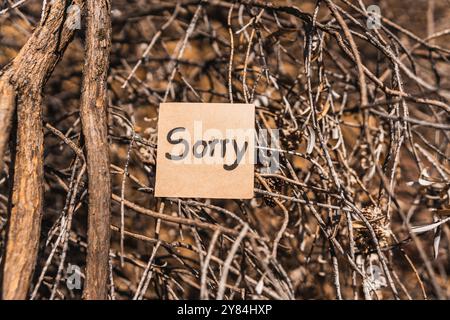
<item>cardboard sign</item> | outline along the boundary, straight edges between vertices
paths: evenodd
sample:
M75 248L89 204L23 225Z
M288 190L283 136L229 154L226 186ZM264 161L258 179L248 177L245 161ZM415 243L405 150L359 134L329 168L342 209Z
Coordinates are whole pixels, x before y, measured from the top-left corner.
M255 118L255 110L254 105L248 104L191 103L162 103L159 108L158 139L155 196L160 197L216 198L229 199L249 199L253 197L254 180Z

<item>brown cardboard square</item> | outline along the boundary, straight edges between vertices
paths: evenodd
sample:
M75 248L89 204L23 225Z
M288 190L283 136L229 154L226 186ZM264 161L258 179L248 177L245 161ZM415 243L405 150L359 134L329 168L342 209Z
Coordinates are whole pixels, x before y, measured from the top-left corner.
M161 103L159 110L155 197L219 198L224 199L249 199L253 197L254 181L255 133L254 129L255 117L255 110L254 105L248 104L196 103Z

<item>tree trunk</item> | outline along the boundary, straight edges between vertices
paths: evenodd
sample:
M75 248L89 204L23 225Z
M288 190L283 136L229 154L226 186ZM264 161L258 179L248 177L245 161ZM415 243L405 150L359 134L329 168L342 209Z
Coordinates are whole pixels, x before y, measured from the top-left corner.
M0 157L2 157L9 137L12 116L14 111L14 106L11 102L16 100L17 108L17 144L14 174L12 205L9 219L6 250L3 274L2 293L3 299L26 299L36 261L39 244L43 199L43 140L42 117L42 89L57 63L61 58L67 46L71 41L74 31L70 26L74 16L66 13L66 2L61 0L48 5L40 24L14 60L2 73L0 81L3 85L3 91L0 106ZM74 3L81 5L81 0ZM11 97L15 93L16 99Z
M0 171L1 173L3 162L3 158L9 137L9 133L11 129L11 123L12 117L15 107L15 91L13 87L8 82L0 81L0 144Z
M111 31L110 4L109 0L87 0L87 9L86 55L81 102L81 116L83 133L85 142L89 184L88 243L86 269L86 281L83 295L85 299L107 299L108 265L110 242L110 208L111 180L109 172L109 147L107 137L107 76L109 65L109 56L111 44Z

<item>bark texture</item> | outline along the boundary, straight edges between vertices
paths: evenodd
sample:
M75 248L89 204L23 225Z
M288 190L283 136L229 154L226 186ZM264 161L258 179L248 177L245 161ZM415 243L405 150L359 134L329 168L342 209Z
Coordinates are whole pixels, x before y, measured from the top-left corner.
M17 105L17 135L12 202L8 230L6 250L3 274L2 293L3 299L26 299L35 266L39 244L43 199L43 139L42 116L42 91L45 84L73 36L74 30L70 27L74 18L70 13L66 14L66 1L60 0L48 5L39 25L12 63L3 70L1 75L2 93L0 112L0 158L3 157L6 144L9 138L12 115ZM82 5L81 1L75 1L76 4ZM15 94L15 99L9 96Z
M109 65L109 56L111 45L111 29L110 6L109 0L87 0L87 9L86 55L81 102L81 116L83 133L85 141L89 184L88 242L86 268L86 281L83 295L85 299L107 299L108 269L108 264L110 244L110 210L111 180L109 170L109 147L107 137L107 77Z
M15 105L15 91L12 85L7 82L0 81L0 135L0 170L2 170L3 162L3 158L5 150L8 140L11 127L12 116L14 111Z

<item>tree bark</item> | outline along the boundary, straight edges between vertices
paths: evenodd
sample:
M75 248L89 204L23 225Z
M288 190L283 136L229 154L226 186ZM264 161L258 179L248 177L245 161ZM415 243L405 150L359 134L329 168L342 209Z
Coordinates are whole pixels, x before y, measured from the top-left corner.
M0 81L3 85L3 91L0 106L0 157L3 158L5 147L9 138L12 115L17 105L17 143L14 173L12 203L8 225L7 241L3 274L2 293L3 299L26 299L35 266L39 244L43 199L43 140L42 117L42 91L45 84L73 36L74 30L70 27L74 16L66 13L66 1L60 0L48 5L39 25L12 63L3 70ZM15 98L8 98L8 94L3 95L5 91L10 94L15 93ZM81 0L76 0L75 4L82 6ZM10 103L15 100L15 104Z
M110 0L87 0L87 9L86 54L81 102L81 115L83 134L85 142L89 184L88 243L86 269L86 279L83 297L87 299L107 299L108 269L108 264L110 245L110 214L111 180L109 170L109 147L107 137L107 76L109 65L109 56L111 45L111 33Z
M0 173L3 166L3 158L5 150L9 137L9 133L11 129L11 123L13 114L15 107L15 91L13 86L7 82L0 81L0 135Z

